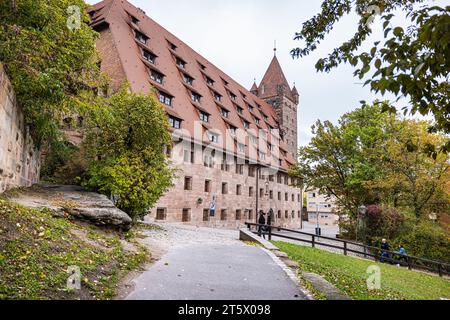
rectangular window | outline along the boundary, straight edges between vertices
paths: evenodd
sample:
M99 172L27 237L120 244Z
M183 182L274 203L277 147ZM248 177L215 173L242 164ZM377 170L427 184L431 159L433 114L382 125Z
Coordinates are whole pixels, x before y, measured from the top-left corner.
M236 134L236 132L237 128L233 126L230 125L229 128L229 132L231 136L235 136Z
M281 210L278 210L278 219L281 219L282 217L282 215Z
M288 210L285 210L285 218L288 219L289 217Z
M193 83L194 79L190 76L186 74L183 74L183 79L185 83L191 86L193 85Z
M278 192L278 200L281 201L281 192Z
M140 32L135 30L135 39L144 44L147 44L147 41L150 39L147 36Z
M221 115L226 118L229 118L229 111L223 108L221 108Z
M236 195L242 195L242 185L237 185L236 188Z
M248 108L250 112L253 112L254 110L254 108L250 105L248 105Z
M238 143L238 152L243 153L245 153L245 145L241 143Z
M211 180L205 180L205 191L206 193L210 193L211 191L211 184L212 184Z
M237 110L238 114L242 115L243 113L243 109L241 107L237 107Z
M159 101L164 104L170 106L172 105L172 101L174 99L170 96L164 93L160 92L159 93Z
M228 195L228 184L226 183L222 183L222 194L226 195L227 193Z
M255 173L256 171L255 167L251 166L249 166L249 174L248 172L249 177L255 177Z
M253 218L253 210L249 210L248 213L248 220L252 220Z
M291 196L292 202L295 202L295 196L293 193Z
M269 193L270 199L273 199L273 192L271 189Z
M133 24L137 25L139 22L139 20L135 17L133 15L129 14L130 19Z
M244 121L244 127L245 129L249 129L250 127L250 123L248 121Z
M260 199L261 198L263 198L264 194L264 189L261 188L259 192Z
M234 101L236 101L237 97L236 95L230 92L229 95L230 93L230 99Z
M209 132L208 134L210 142L217 143L219 143L219 135L214 133Z
M206 113L201 111L200 114L200 120L207 123L208 121L209 123L209 114Z
M281 174L277 174L277 183L282 183L282 179Z
M265 161L266 159L266 153L262 152L259 152L259 156L261 160Z
M249 187L249 197L253 197L254 195L254 188L253 187Z
M193 93L192 91L191 96L192 101L199 103L201 102L201 95L198 94L194 92Z
M203 222L205 222L209 221L209 209L204 209L203 212Z
M186 209L183 209L182 214L182 222L190 222L191 220L191 216L190 211L192 210L184 208Z
M288 193L285 193L285 201L288 201Z
M226 221L227 219L227 211L226 209L222 209L221 211L221 215L220 217L222 221Z
M156 215L156 220L166 220L166 208L157 208Z
M206 77L206 81L208 85L213 86L214 86L215 81L208 77Z
M163 75L160 73L154 70L151 70L150 74L150 78L156 82L160 84L162 84L164 79L164 75Z
M260 119L256 118L254 118L255 120L255 122L258 126L260 123Z
M222 98L222 96L220 94L216 93L214 93L214 99L219 102L221 102Z
M236 174L238 174L242 175L244 172L244 165L242 164L236 164Z
M146 50L143 50L143 55L144 59L153 64L155 64L156 59L156 55L155 55L152 53Z
M237 221L243 220L242 219L242 212L239 208L237 211L236 209L236 217L235 217Z
M168 40L169 47L174 51L176 51L177 47L176 45L169 41Z
M172 128L179 129L181 128L181 120L171 116L169 118L169 123Z
M185 177L184 184L184 190L192 190L192 177Z
M256 145L258 144L258 139L254 136L250 135L250 139L253 144Z
M177 56L176 61L177 66L181 67L181 68L185 69L186 63L185 61L180 58L179 59Z

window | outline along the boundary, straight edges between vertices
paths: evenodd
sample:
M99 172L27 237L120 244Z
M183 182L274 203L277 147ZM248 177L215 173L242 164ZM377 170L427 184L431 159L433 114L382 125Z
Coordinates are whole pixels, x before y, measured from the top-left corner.
M254 107L253 107L250 105L248 105L248 108L250 112L253 112L254 111Z
M163 75L160 73L154 70L151 70L150 75L151 79L160 84L162 84L164 79L164 75Z
M174 99L170 96L164 93L160 92L159 93L159 101L164 104L170 106L172 105L172 99Z
M258 126L260 123L260 119L259 118L255 118L255 122Z
M197 94L199 93L192 92L191 95L192 102L193 101L199 103L200 103L201 99L201 95Z
M242 219L242 212L239 208L237 211L236 209L236 215L235 217L237 221L243 220Z
M166 208L157 208L156 215L156 220L166 220Z
M237 128L231 125L229 127L229 131L231 136L235 136L236 134L236 132Z
M237 97L234 93L230 92L229 93L230 99L234 101L236 101Z
M185 69L186 63L185 61L178 57L177 56L176 61L177 66L181 67L181 68Z
M270 182L274 182L274 175L269 175L269 180Z
M278 219L281 219L282 217L282 215L281 210L278 210L277 216L278 214Z
M285 201L288 201L288 193L285 193Z
M248 220L252 220L253 218L253 210L249 210L248 213Z
M185 83L191 86L193 85L193 83L194 79L190 76L186 74L183 74L183 79Z
M278 192L278 200L281 201L281 192Z
M314 199L316 197L316 193L313 193L312 196Z
M146 50L143 50L142 55L143 53L143 58L149 62L153 64L155 64L156 59L156 55L155 55L152 53Z
M250 123L248 121L244 121L244 127L245 129L249 129L250 127Z
M223 108L221 108L221 115L226 118L229 118L229 111Z
M194 163L194 151L186 150L184 150L184 162L187 163Z
M227 211L226 209L222 209L221 212L221 217L220 217L222 221L226 221L227 219Z
M197 61L201 69L204 70L206 69L206 66L201 63Z
M243 99L247 99L245 98L247 97L244 93L240 92Z
M242 115L243 113L243 109L241 107L237 107L237 110L238 114Z
M171 50L176 51L177 47L176 45L169 41L168 42L170 49L173 49Z
M254 195L254 188L253 187L249 187L249 197L253 197Z
M228 183L222 183L222 194L228 194Z
M229 85L228 81L227 81L223 79L222 80L224 85L227 86Z
M260 198L263 198L264 194L264 190L262 187L259 191L259 194Z
M294 201L295 203L295 196L293 193L291 197L293 203Z
M258 144L258 140L255 136L251 135L250 134L250 139L253 144L256 145Z
M147 36L140 32L135 30L135 39L144 44L147 44L147 41L150 39Z
M298 218L301 218L301 211L298 211Z
M182 214L182 222L190 222L191 218L190 209L183 209Z
M273 190L271 190L270 189L269 194L270 199L273 199Z
M287 220L289 216L288 211L289 210L285 210L285 217Z
M264 161L265 159L266 161L266 153L260 151L259 154L260 159Z
M210 193L211 191L211 180L205 180L205 189L204 189L206 193Z
M265 115L263 115L265 121L267 122L268 121L268 117Z
M170 116L169 119L169 123L171 127L177 129L181 129L181 120L177 118Z
M203 222L205 222L209 221L209 209L204 209L203 212Z
M208 77L206 77L206 81L209 86L214 86L215 81Z
M219 94L215 92L214 95L214 99L219 102L221 102L222 96Z
M214 157L210 155L205 155L204 158L204 166L206 167L213 168L214 166Z
M238 152L243 153L245 152L245 145L241 143L238 143Z
M242 185L239 185L239 183L236 187L236 195L242 195Z
M208 134L210 142L217 143L219 143L219 135L211 132L208 133Z
M292 217L294 220L295 216L295 211L293 209L292 213Z
M192 177L185 177L184 182L184 190L192 190Z
M244 165L242 164L236 164L236 174L240 174L242 175L244 171Z
M256 171L255 167L250 166L249 169L249 174L248 172L249 177L255 177L255 173Z
M200 120L207 123L208 121L209 123L209 114L206 113L202 111L200 111Z
M268 150L273 151L274 151L274 146L272 144L268 143Z

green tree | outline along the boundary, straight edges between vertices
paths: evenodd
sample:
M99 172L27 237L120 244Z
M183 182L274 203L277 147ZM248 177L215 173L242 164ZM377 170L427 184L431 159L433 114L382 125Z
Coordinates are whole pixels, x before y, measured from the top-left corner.
M407 97L410 101L409 107L405 108L404 112L414 114L418 112L423 115L432 114L435 120L432 130L450 133L450 101L449 97L450 87L449 83L450 59L450 6L444 7L427 4L419 7L418 4L423 4L425 0L395 0L391 1L381 0L376 1L360 0L356 1L342 0L323 0L321 12L303 24L302 30L296 34L295 39L304 41L304 46L292 50L292 56L297 57L306 56L316 49L326 36L343 17L355 11L360 18L357 30L351 38L335 49L325 58L319 60L316 65L317 71L328 72L342 63L349 63L356 69L354 74L362 80L372 69L374 74L364 83L374 92L384 94L389 91L398 98ZM370 22L377 13L381 13L381 21L384 32L384 40L378 38L369 52L360 52L361 45L371 36ZM410 22L407 27L394 25L392 18L401 10L404 12ZM445 151L450 150L450 142L447 138L446 144L441 148ZM384 108L393 112L396 110L394 106L385 104Z
M86 12L86 4L81 0L24 0L18 1L0 0L0 60L4 65L16 93L19 104L23 107L27 123L31 130L32 135L36 143L61 141L58 132L59 123L63 115L78 112L77 108L84 104L84 95L96 92L99 76L98 59L95 48L97 33L88 26L89 17ZM79 12L80 24L73 23L74 28L69 28L67 23L77 22ZM76 6L80 10L73 11L67 10L72 6Z
M319 121L312 127L314 136L308 146L299 148L299 163L292 168L290 174L297 177L303 177L306 185L317 188L324 194L330 194L336 197L337 203L346 214L354 218L360 205L376 202L378 195L367 188L366 184L383 176L383 170L374 159L379 156L372 151L386 139L384 125L392 120L392 116L381 112L381 107L377 105L363 107L345 115L339 120L339 124L335 125L328 121L323 122Z
M128 92L128 86L124 85L116 94L99 102L95 108L91 108L86 129L86 137L83 148L89 163L87 171L82 180L84 186L111 195L118 197L117 206L129 214L134 220L145 215L167 189L172 186L173 171L168 162L164 151L171 143L171 139L167 117L163 108L153 95L141 95Z

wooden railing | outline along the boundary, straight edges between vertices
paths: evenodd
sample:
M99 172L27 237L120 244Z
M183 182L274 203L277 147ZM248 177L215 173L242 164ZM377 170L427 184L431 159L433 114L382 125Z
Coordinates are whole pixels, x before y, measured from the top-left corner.
M323 236L280 227L256 224L247 222L245 223L249 230L258 235L260 227L262 229L261 233L268 236L268 240L272 240L272 237L276 237L307 243L312 245L312 247L321 246L341 250L345 256L351 253L356 254L364 258L373 258L376 262L381 260L407 267L410 269L424 270L435 273L438 273L441 277L450 275L450 264L417 257L408 255L401 255L397 252L384 250L352 241ZM297 237L280 233L280 231L290 232L291 233L311 237L311 240ZM321 239L336 242L336 244L332 244L320 241ZM360 249L351 248L352 245ZM256 231L251 231L253 226Z

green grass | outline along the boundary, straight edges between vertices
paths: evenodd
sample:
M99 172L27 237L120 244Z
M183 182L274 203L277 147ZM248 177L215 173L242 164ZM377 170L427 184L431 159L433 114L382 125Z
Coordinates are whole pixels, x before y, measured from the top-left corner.
M356 300L390 300L395 299L418 300L437 300L441 298L450 298L450 280L419 272L411 271L391 265L377 263L366 260L350 257L321 250L282 242L272 242L281 250L289 255L290 259L298 262L302 271L312 272L320 275L350 297ZM376 265L380 267L381 271L381 290L368 290L366 282L368 276L367 272L368 266Z
M0 197L0 299L30 299L34 300L49 299L110 299L115 297L119 279L129 271L138 267L148 259L150 253L143 247L134 242L138 250L131 252L124 252L120 242L120 235L114 232L106 233L94 226L79 224L64 218L54 218L49 210L33 210L12 203ZM81 269L82 281L82 290L68 291L66 287L68 277L67 270L69 266L77 266ZM77 236L81 233L85 238Z

